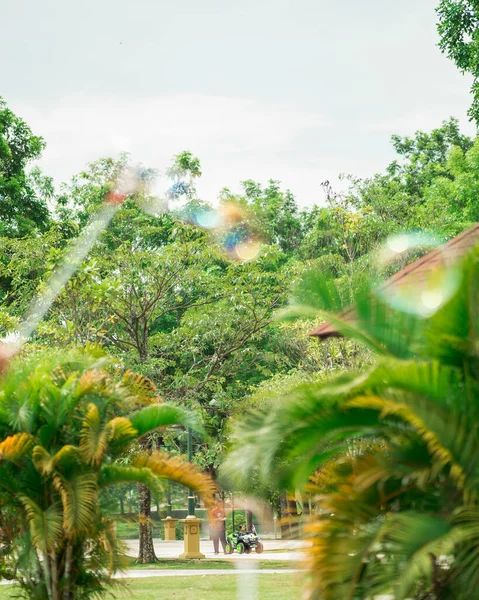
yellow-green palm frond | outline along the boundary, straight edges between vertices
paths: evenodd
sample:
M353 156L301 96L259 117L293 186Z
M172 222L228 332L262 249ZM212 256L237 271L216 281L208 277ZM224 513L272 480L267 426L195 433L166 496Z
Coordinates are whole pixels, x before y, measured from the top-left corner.
M465 482L465 473L461 466L455 462L451 451L441 443L440 439L429 426L430 424L420 417L404 403L397 402L376 396L360 396L348 401L345 405L345 408L364 408L377 410L380 414L382 420L392 415L398 417L405 422L409 424L426 443L432 458L442 468L448 466L452 477L456 480L458 486L463 487Z
M55 466L51 455L46 449L41 446L34 446L32 453L32 460L35 467L42 475L49 475L53 470Z
M55 468L67 475L76 471L81 466L81 453L79 447L67 444L57 451L52 460Z
M479 429L475 424L479 419L479 410L475 401L477 389L454 368L435 363L387 360L377 364L365 374L343 376L323 385L305 384L288 391L288 397L264 414L253 415L232 434L233 448L222 471L234 479L241 475L244 480L251 479L251 470L258 467L262 479L275 478L277 483L293 488L302 486L317 468L336 454L341 454L354 439L374 438L395 435L419 435L427 442L433 460L443 468L448 468L458 484L466 487L466 478L475 478L479 464Z
M354 484L354 475L342 481L338 481L337 490L317 498L319 513L305 526L305 534L312 543L307 552L306 567L316 575L311 582L310 597L330 600L374 597L379 594L394 594L394 598L409 598L411 590L420 582L428 582L433 566L429 555L438 557L451 552L460 535L443 516L431 514L389 512L390 505L383 506L384 494L380 485L358 490ZM402 487L399 482L395 497L400 497Z
M320 499L321 512L304 527L305 536L311 543L306 555L305 564L309 571L315 575L311 582L310 597L328 600L345 600L364 596L355 596L356 589L360 580L368 557L381 535L383 520L378 510L362 501L353 493L355 507L344 514L339 511L343 503L339 497L353 492L351 487L345 484L337 493Z
M142 454L136 457L132 464L134 467L142 469L149 469L156 477L164 479L169 479L196 491L202 498L206 505L210 504L217 490L216 484L210 476L200 471L192 464L176 456L172 457L164 453L158 452L151 454Z
M96 515L98 508L98 494L97 479L95 473L87 473L80 475L76 475L69 479L55 472L53 476L53 483L55 488L59 493L61 497L63 508L63 526L70 536L74 536L87 531Z
M36 547L43 553L48 553L52 551L62 538L63 530L63 516L60 504L54 504L44 510L32 499L24 495L17 496L25 509L32 539L32 544Z
M89 370L82 372L78 380L75 392L76 396L78 397L100 392L105 389L110 381L109 376L106 371L98 369L89 369Z
M27 455L33 443L33 436L26 433L17 433L4 439L0 444L0 460L6 460L15 463L19 461Z
M96 465L100 464L104 455L108 447L108 443L112 433L110 428L103 427L102 420L98 406L92 403L87 406L87 411L84 417L80 434L80 451L82 458L87 464Z
M71 445L65 445L52 456L48 452L44 447L38 445L34 447L32 454L32 460L35 467L42 475L51 475L55 469L59 469L64 472L70 471L80 465L81 460L80 455L80 451L78 447Z
M117 535L116 530L116 523L108 518L102 517L100 524L100 534L108 555L108 566L110 574L126 569L128 565L128 562L126 554L127 547Z
M144 405L148 405L154 403L158 403L160 399L158 389L151 379L148 378L141 374L127 370L121 378L120 383L121 387L128 391L130 399L134 399L135 404L139 406Z
M132 441L138 438L138 432L127 417L116 417L108 422L105 428L109 442L109 447L113 452L121 450Z

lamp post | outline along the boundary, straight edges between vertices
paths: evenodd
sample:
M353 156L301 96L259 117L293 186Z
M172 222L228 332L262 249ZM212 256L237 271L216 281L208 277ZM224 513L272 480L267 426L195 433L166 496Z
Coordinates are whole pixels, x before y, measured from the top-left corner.
M172 541L176 540L176 526L177 520L172 517L171 489L171 482L172 481L168 480L167 489L167 515L165 519L161 519L164 524L165 541ZM165 445L166 452L167 451L169 455L171 450L171 445Z
M188 427L187 434L187 442L188 462L192 463L193 453L192 429ZM193 489L189 489L188 502L188 516L195 516L195 497Z
M184 551L180 556L180 558L189 559L200 559L206 557L200 551L200 533L201 519L196 518L195 513L195 497L193 489L189 489L188 502L188 515L186 518L181 520L184 525ZM192 442L192 432L191 428L188 428L187 433L187 444L188 458L189 462L192 462L193 453Z
M172 481L168 480L167 495L167 517L171 517L172 515L171 493L171 482Z
M167 517L172 517L172 513L171 492L171 481L172 480L168 479L167 488L167 506L166 504L167 512ZM171 451L171 446L169 445L165 445L165 449L169 455Z

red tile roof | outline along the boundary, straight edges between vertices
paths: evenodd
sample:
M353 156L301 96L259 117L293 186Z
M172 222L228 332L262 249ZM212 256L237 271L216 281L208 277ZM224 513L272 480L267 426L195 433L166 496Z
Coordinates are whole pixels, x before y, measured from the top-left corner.
M432 251L405 267L381 284L380 289L386 289L392 286L396 286L411 285L421 279L425 274L447 262L461 257L479 243L479 222L471 227L439 248ZM342 337L333 325L326 322L318 326L320 327L313 331L309 335L325 339L332 337ZM337 315L352 324L356 319L356 312L354 306L350 306Z

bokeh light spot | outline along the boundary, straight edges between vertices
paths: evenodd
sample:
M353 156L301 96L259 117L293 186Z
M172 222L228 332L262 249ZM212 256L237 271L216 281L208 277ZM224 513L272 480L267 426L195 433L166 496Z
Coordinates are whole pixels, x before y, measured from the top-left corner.
M223 219L220 213L213 209L203 209L194 214L193 218L195 223L199 226L206 229L216 229L223 224Z
M455 256L449 247L444 245L434 236L419 232L397 234L389 237L379 250L377 264L379 273L386 282L377 288L376 294L394 309L427 317L432 315L451 299L458 289L461 278L460 269L458 269ZM395 272L399 275L394 278Z
M248 240L248 241L237 244L234 249L234 252L238 260L247 261L253 260L259 255L261 248L261 242L254 240Z

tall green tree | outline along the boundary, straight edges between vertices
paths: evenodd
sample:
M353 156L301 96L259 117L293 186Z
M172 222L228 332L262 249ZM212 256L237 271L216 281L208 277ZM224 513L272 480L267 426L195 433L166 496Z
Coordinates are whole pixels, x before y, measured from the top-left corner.
M442 123L441 127L428 132L417 131L414 136L392 136L392 143L398 157L386 167L386 172L364 180L351 179L350 200L356 207L363 209L368 208L382 224L385 236L398 228L403 230L417 228L415 208L424 204L424 197L427 189L439 178L454 179L447 165L452 149L458 148L465 153L472 147L472 139L461 134L457 119L452 118Z
M447 55L463 73L468 73L473 76L472 93L473 99L469 114L472 120L479 124L479 64L478 60L479 50L479 6L476 0L440 0L436 10L439 20L437 26L440 37L440 47L443 53Z
M35 178L28 174L27 167L32 161L39 158L45 145L41 138L32 134L31 130L25 122L8 108L6 103L0 96L0 236L10 236L21 237L36 229L43 230L47 227L49 219L49 212L45 198L38 195L35 186Z
M422 230L434 232L441 232L448 237L452 237L462 231L465 226L479 221L479 206L477 200L477 196L479 189L478 167L479 163L479 143L477 138L472 147L466 151L457 146L451 149L446 166L446 173L442 176L435 178L429 186L424 190L424 203L416 208L414 217L416 225Z
M282 191L279 181L270 180L267 186L262 187L260 183L250 180L242 181L243 194L235 197L226 187L221 194L222 201L233 201L248 208L244 218L260 238L266 243L272 245L278 245L282 251L290 253L295 251L299 247L302 237L302 228L301 217L295 197L290 190Z

